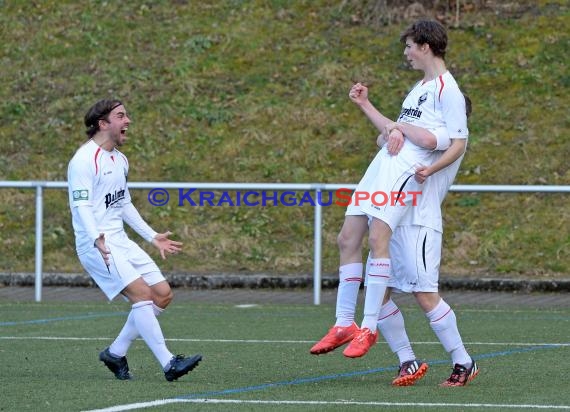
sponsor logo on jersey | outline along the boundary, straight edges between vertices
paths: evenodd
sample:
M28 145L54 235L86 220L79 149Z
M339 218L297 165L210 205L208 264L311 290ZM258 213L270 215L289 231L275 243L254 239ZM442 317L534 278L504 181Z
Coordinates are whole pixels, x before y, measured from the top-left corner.
M89 198L89 194L88 190L84 189L80 189L78 190L73 190L72 194L73 200L73 201L77 201L88 200Z
M399 116L398 120L400 120L405 117L419 119L421 118L422 112L419 108L413 108L409 107L411 108L402 108L402 110Z
M113 206L125 198L125 190L123 189L119 189L121 190L116 190L113 194L109 193L105 195L105 201L106 209Z

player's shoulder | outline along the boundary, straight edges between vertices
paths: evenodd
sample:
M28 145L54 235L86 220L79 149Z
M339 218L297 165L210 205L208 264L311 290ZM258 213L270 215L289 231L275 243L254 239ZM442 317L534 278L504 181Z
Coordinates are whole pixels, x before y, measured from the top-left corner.
M114 150L116 153L118 158L120 159L128 166L129 163L126 155L120 151L116 148Z
M460 88L458 83L453 75L448 71L445 72L445 73L440 76L441 80L441 86L442 86L444 90L451 91L459 91L460 93Z
M451 73L448 71L441 75L439 80L439 91L438 93L440 101L449 100L453 100L458 99L463 100L463 94L457 82Z
M72 156L72 161L80 162L93 157L95 154L98 147L91 139L81 145L76 151L73 157Z
M69 163L69 168L78 171L82 170L85 171L90 169L96 169L97 167L98 158L102 155L102 149L95 143L91 139L81 145L76 151Z

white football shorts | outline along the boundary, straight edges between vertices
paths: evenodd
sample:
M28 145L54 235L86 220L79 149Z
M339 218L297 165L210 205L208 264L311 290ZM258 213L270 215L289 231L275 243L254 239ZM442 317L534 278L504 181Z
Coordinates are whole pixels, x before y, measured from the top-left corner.
M442 243L442 233L426 227L414 225L404 225L397 227L391 238L390 247L392 274L387 287L393 287L395 292L438 292L439 271L441 259Z
M78 256L83 267L105 294L109 300L113 300L123 289L135 280L141 276L150 287L166 279L156 264L152 259L141 247L131 240L125 235L105 239L106 245L110 252L110 266L106 265L101 254L98 249L94 247L85 253Z
M418 183L414 177L415 171L414 167L403 169L398 157L386 155L382 150L373 160L352 195L351 201L346 210L345 215L365 215L382 220L389 225L393 233L409 208L419 205L423 185Z

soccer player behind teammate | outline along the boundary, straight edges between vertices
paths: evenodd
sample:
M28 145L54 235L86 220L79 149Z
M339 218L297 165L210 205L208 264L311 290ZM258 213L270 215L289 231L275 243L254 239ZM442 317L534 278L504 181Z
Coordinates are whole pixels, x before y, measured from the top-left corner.
M380 112L368 99L368 88L359 82L351 88L349 96L381 133L388 127L388 132L400 131L407 137L399 154L393 157L385 145L371 163L355 192L381 193L422 191L422 187L414 178L416 171L426 177L451 164L464 154L468 133L464 98L455 80L446 67L444 59L447 45L446 29L439 23L429 20L421 20L411 25L400 37L405 46L404 54L413 68L423 72L423 77L412 89L404 101L398 121L394 123ZM410 207L412 199L408 196L402 199L404 204L388 204L380 206L368 199L356 204L354 196L347 209L344 223L338 238L340 256L339 283L335 324L324 337L311 348L311 354L326 353L346 343L351 342L343 352L346 357L362 357L378 339L377 323L381 306L391 274L390 243L391 236ZM424 148L415 137L410 125L430 130L446 127L452 143L434 165L435 155L433 149L443 149L438 147ZM364 317L360 328L354 322L354 309L362 277L362 240L368 231L371 258L366 266L367 287L364 305ZM370 225L367 220L372 217Z
M423 168L416 174L416 178L425 183L423 192L418 205L409 211L402 220L391 238L390 249L392 260L392 274L379 316L378 327L392 351L399 357L400 367L397 375L391 383L396 386L409 386L425 375L428 365L416 358L405 329L404 317L391 297L392 290L413 294L429 322L431 328L452 360L452 373L440 386L449 387L464 386L475 378L479 372L478 365L466 350L459 332L454 311L440 295L438 290L442 243L442 227L441 205L458 171L463 155L454 162L425 180ZM423 141L436 140L439 147L449 137L445 128L441 128L432 132L425 130L415 130L416 134L424 133ZM471 112L471 101L466 97L466 113L468 118ZM437 159L433 165L437 167ZM436 156L442 156L440 151ZM401 135L395 139L402 139Z

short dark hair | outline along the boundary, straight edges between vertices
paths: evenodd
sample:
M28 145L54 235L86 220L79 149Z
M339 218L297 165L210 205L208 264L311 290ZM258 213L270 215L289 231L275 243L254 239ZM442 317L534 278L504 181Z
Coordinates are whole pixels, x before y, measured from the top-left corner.
M412 24L401 34L400 39L401 43L405 43L409 37L414 43L422 45L424 44L428 44L434 55L443 59L445 58L446 49L448 40L447 36L447 32L444 26L440 23L434 20L418 20Z
M112 110L121 105L122 105L122 101L115 99L103 99L94 104L87 112L84 118L84 122L87 129L86 133L89 139L93 137L99 130L99 120L108 120L108 116Z

